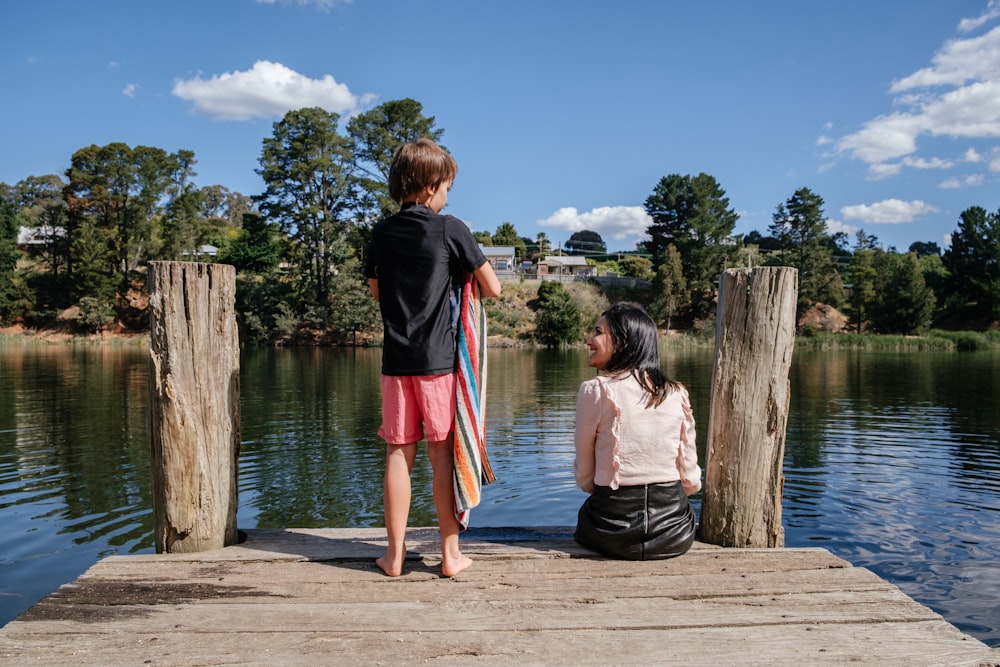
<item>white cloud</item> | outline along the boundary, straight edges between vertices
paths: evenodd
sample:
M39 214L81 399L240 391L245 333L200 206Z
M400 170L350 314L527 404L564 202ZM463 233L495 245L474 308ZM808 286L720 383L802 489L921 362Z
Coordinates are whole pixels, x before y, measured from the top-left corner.
M825 135L821 135L816 141L816 145L819 146L827 145L835 142L831 137Z
M313 6L320 10L327 11L339 5L346 5L351 4L353 0L255 0L259 4L273 5L276 4L284 5Z
M1000 16L1000 1L996 0L990 0L985 11L979 17L970 19L963 19L959 24L958 29L963 32L969 32L979 27L989 21Z
M195 112L217 119L230 120L243 120L281 116L290 110L308 107L320 107L328 111L341 114L354 112L359 104L358 97L351 92L345 84L339 83L329 74L320 79L311 79L281 64L262 60L255 63L251 70L230 72L204 79L199 75L192 79L176 81L172 91L175 96L193 102Z
M993 81L977 82L950 92L923 106L920 118L926 132L935 136L993 138L1000 137L1000 77ZM1000 61L997 65L1000 74Z
M963 158L964 161L972 163L977 163L982 162L984 158L973 148L969 148L964 155Z
M561 208L547 218L536 222L540 226L572 232L588 230L597 232L605 239L622 240L630 237L645 236L647 228L652 224L652 220L643 207L638 206L597 207L589 212L580 213L573 207Z
M840 221L828 218L825 221L827 231L831 234L844 233L851 236L857 233L860 228L852 225L846 224Z
M928 159L922 158L914 158L908 157L903 159L903 165L918 169L950 169L955 163L939 158L932 158Z
M890 92L894 93L935 86L949 85L960 86L969 81L983 81L996 77L996 66L1000 58L1000 27L996 27L987 33L977 37L949 41L932 59L932 66L920 70L893 83L890 88Z
M943 189L957 189L965 187L982 185L985 179L983 174L972 174L963 178L953 177L946 180L939 184L939 187Z
M122 94L130 98L134 97L137 87L135 83L130 83L125 86L122 92Z
M908 202L893 198L868 205L864 204L842 207L840 211L844 218L850 220L859 220L865 223L874 224L891 224L912 222L916 217L937 211L937 208L920 200L916 200Z
M892 83L888 92L899 95L894 101L898 110L867 121L859 131L841 138L836 149L871 165L879 165L915 154L918 149L918 139L923 135L956 138L1000 138L1000 26L983 35L949 41L934 55L931 65ZM1000 16L1000 2L993 0L984 16ZM924 168L930 163L916 160L901 166ZM890 172L873 173L874 177L883 177Z
M924 120L912 114L895 113L876 118L866 123L862 130L842 138L838 144L838 150L849 152L853 157L868 163L880 163L916 152L916 137L926 129Z
M896 175L902 171L902 163L881 163L879 164L874 164L869 166L869 178L872 180L881 180L881 179Z

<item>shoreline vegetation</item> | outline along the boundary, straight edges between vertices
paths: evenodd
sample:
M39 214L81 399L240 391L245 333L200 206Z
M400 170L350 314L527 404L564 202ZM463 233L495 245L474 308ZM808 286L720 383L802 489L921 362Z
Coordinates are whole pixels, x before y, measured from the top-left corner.
M819 351L846 350L889 351L953 351L1000 350L1000 329L991 328L983 331L931 329L919 335L903 335L859 333L846 327L846 318L824 306L822 316L800 323L794 349ZM534 281L504 281L502 296L486 301L489 330L488 348L543 348L547 346L537 338L539 282ZM37 330L19 326L0 328L0 347L62 345L103 345L117 347L149 346L149 332L129 331L120 326L95 333L80 333L74 315L57 317L50 326ZM611 302L621 300L644 302L650 298L640 290L607 290L585 282L565 284L565 289L579 316L579 335L575 341L563 347L581 347L592 325ZM683 329L660 329L667 347L710 347L714 345L715 320L697 321ZM327 341L321 333L303 329L272 347L344 347ZM358 336L357 347L381 347L380 333ZM837 331L824 330L824 322L836 322Z
M195 153L114 142L77 149L64 173L27 177L13 185L0 183L0 322L36 330L41 341L112 342L148 331L148 268L153 261L194 261L227 265L235 269L235 314L242 344L282 347L381 346L381 321L362 269L373 223L397 211L384 177L399 147L410 137L440 138L444 132L413 98L388 101L348 120L316 106L289 110L262 141L259 168L265 191L248 195L217 185L196 186ZM739 214L714 176L675 173L662 176L642 205L649 223L635 249L610 250L598 231L582 229L556 244L542 231L533 238L522 236L511 221L472 234L506 277L502 296L486 301L491 347L574 347L580 345L604 309L613 301L633 301L645 307L668 335L668 345L711 345L720 272L734 267L791 268L798 270L797 327L800 349L974 350L995 348L1000 327L1000 214L974 205L962 211L945 250L935 242L915 241L902 253L859 228L852 244L846 232L829 229L822 196L803 186L778 206L767 229L736 233Z
M902 336L898 335L816 332L807 331L796 335L794 349L799 350L824 351L852 350L869 351L896 351L900 352L1000 350L1000 331L953 331L933 330L921 335ZM0 348L27 347L40 347L56 345L77 346L107 346L119 348L134 347L149 347L149 333L130 333L74 334L14 328L0 329ZM706 348L714 345L714 333L707 335L698 331L660 331L668 347L683 348ZM514 340L500 336L490 337L488 348L544 348L544 345L532 341ZM582 347L584 343L580 342L567 347ZM373 343L363 347L380 347ZM297 345L284 347L304 347Z

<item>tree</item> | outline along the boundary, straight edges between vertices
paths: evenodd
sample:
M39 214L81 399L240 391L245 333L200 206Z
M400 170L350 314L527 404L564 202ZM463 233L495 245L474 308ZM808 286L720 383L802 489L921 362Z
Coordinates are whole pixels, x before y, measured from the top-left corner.
M409 98L387 102L353 118L347 124L347 132L354 144L354 162L357 172L361 195L358 200L358 209L366 227L397 211L399 206L388 196L388 177L391 164L397 150L405 143L424 138L439 142L444 130L433 127L436 119L432 116L424 116L422 104Z
M585 255L606 254L607 251L606 244L598 232L587 230L581 230L583 231L574 232L567 241L564 247L568 255Z
M944 265L942 254L918 255L920 270L926 285L935 296L936 307L946 307L945 303L948 299L948 284L950 280L950 276Z
M281 258L281 245L278 238L279 232L275 225L267 222L262 216L255 214L245 214L243 218L243 226L236 239L220 252L219 261L233 265L239 273L249 273L269 276L278 265Z
M657 271L655 281L655 298L651 307L651 315L660 321L664 321L667 329L671 328L671 320L678 311L687 305L688 292L683 272L681 257L675 246L671 244L667 248L664 259Z
M744 245L756 245L761 251L765 253L781 249L781 244L779 240L771 236L763 236L759 231L755 230L745 235L742 240Z
M161 240L162 246L157 254L160 259L173 260L191 259L196 253L203 240L208 227L207 221L201 214L204 194L190 181L193 177L194 154L190 151L180 151L177 155L177 159L172 179L172 196L162 220Z
M688 302L695 316L702 317L714 310L714 299L719 277L736 247L731 238L738 216L730 207L724 191L712 176L702 173L695 177L672 174L661 179L643 205L653 221L647 229L650 239L647 246L657 267L665 261L668 247L672 244L684 259L683 272L689 294Z
M925 284L916 253L909 253L905 255L875 251L877 259L875 268L877 275L876 297L870 312L871 329L877 333L914 334L923 331L930 324L935 302L934 295Z
M921 260L915 253L901 254L885 251L878 247L869 247L867 242L869 238L862 232L858 232L856 248L848 272L851 289L848 305L854 327L858 334L868 330L884 334L914 334L926 329L930 323L935 303L934 293L925 283Z
M352 258L333 279L331 301L331 326L343 336L350 335L352 343L357 344L357 333L371 331L379 321L379 312L377 303L372 299L368 283L362 274L358 260Z
M514 246L521 240L515 227L509 222L505 222L498 226L492 238L494 245L503 246Z
M537 303L534 307L538 314L536 322L535 335L542 343L549 347L558 347L578 340L581 326L581 316L569 293L560 281L544 281L539 285Z
M861 247L855 250L848 271L848 279L851 286L851 292L848 301L848 311L855 329L858 334L863 332L868 322L872 310L875 306L879 278L876 266L877 255L884 254L881 249L873 249Z
M75 152L66 173L67 184L62 193L69 212L66 217L69 246L69 271L84 274L76 277L78 296L94 296L93 290L100 292L102 300L112 300L117 284L125 282L130 274L155 255L161 217L173 176L183 161L193 166L193 154L187 151L174 156L158 148L139 146L133 149L122 143L113 143L102 147L92 145Z
M799 312L818 302L838 305L842 299L842 283L833 261L833 254L837 239L826 232L826 223L822 198L807 188L799 188L791 198L777 207L769 232L780 242L780 252L769 254L768 263L791 266L797 269L799 274Z
M115 311L112 303L103 301L98 298L85 296L80 299L79 305L80 323L89 333L99 333L115 322Z
M44 239L46 243L37 255L49 274L50 282L54 286L61 282L59 278L69 261L69 243L65 232L67 211L66 204L63 200L63 190L67 184L57 175L48 175L40 177L29 176L11 188L11 195L16 198L10 200L14 205L20 207L18 214L23 220L24 225L34 228L35 235ZM61 285L55 289L65 290L65 286Z
M248 273L237 275L237 280L235 300L240 330L240 339L260 344L287 338L293 333L300 321L290 303L294 298L288 282L270 279L266 276Z
M516 257L524 257L526 254L526 247L524 242L518 234L514 226L509 222L505 222L498 226L492 238L493 246L509 246L514 248Z
M352 218L353 195L358 183L354 173L355 165L351 141L338 133L339 114L313 107L290 111L273 126L273 135L264 139L257 172L264 181L267 190L255 199L264 215L277 223L294 244L298 262L295 268L302 298L319 310L322 319L328 311L331 280L338 266L348 258L350 250L346 240L346 230Z
M521 256L522 259L530 259L535 258L538 254L538 246L533 238L525 236L519 236L520 245L524 248L524 252Z
M939 246L936 242L914 242L909 247L909 252L915 252L918 256L935 255L941 255L941 250Z
M628 254L616 261L622 276L637 278L643 280L649 280L653 278L654 274L652 261L647 258L632 254Z
M551 245L545 232L538 232L536 238L537 250L537 254L543 257L550 251Z
M952 234L950 247L943 256L944 264L951 276L951 292L971 312L980 316L1000 317L1000 211L988 214L982 207L972 207L962 212L958 229Z
M855 250L864 250L862 249L873 250L880 249L881 246L876 236L868 234L862 229L856 233L855 240Z
M17 260L17 240L19 228L17 213L17 209L14 204L0 196L0 323L7 323L14 317L13 304L15 271Z
M200 215L210 221L220 221L230 227L241 227L244 215L258 212L252 198L241 193L232 191L222 185L212 185L201 188L201 206Z
M43 176L30 176L19 182L11 189L11 196L7 199L16 206L20 207L20 214L28 225L37 226L41 224L47 210L53 208L65 208L62 198L62 191L66 184L59 175L51 174Z

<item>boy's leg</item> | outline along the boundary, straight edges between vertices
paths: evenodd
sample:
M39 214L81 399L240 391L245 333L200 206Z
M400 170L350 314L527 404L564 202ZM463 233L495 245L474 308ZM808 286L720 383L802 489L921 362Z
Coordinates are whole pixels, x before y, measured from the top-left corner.
M454 464L453 433L445 441L428 442L428 456L432 465L433 477L433 496L437 515L442 548L442 573L450 578L472 565L473 561L460 551L459 540L460 526L454 512Z
M376 560L376 564L389 576L399 576L402 572L405 555L405 536L411 499L411 473L417 449L417 442L401 445L387 445L385 474L384 479L384 515L388 538L388 543L385 555Z

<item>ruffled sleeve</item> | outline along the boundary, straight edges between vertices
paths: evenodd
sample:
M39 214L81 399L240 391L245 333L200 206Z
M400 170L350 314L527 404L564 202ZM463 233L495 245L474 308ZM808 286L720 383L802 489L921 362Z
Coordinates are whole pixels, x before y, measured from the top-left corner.
M576 407L575 439L575 451L574 470L576 483L579 488L588 493L593 492L596 467L596 455L595 450L598 425L600 421L600 405L602 394L598 379L583 382L579 390Z
M622 412L618 402L608 389L607 385L601 384L609 400L609 402L613 410L611 428L611 441L612 447L610 459L611 469L611 478L607 485L612 489L618 489L620 485L621 469L621 426Z
M697 455L695 422L687 389L681 389L682 421L680 432L680 446L678 450L677 466L685 494L690 495L699 491L702 486L701 477L702 471L698 463Z

